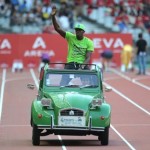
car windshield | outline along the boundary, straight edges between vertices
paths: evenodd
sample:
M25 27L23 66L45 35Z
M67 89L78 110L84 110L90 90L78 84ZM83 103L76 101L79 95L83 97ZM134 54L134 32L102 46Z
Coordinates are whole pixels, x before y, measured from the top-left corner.
M86 88L90 87L88 88L94 87L92 88L97 87L98 87L98 79L97 75L93 74L81 74L77 73L73 74L69 74L65 73L66 74L54 73L47 73L46 76L46 83L45 81L46 86L54 86L58 87L56 86L63 87L79 87L83 88L86 87L84 88L88 87Z

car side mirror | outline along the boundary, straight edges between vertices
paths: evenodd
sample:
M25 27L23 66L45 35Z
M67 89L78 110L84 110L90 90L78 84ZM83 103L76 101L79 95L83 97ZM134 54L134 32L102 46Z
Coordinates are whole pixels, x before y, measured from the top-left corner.
M112 88L108 86L105 86L104 88L105 92L109 92L112 91Z
M30 83L28 83L27 85L27 89L28 88L33 90L35 87L35 85Z

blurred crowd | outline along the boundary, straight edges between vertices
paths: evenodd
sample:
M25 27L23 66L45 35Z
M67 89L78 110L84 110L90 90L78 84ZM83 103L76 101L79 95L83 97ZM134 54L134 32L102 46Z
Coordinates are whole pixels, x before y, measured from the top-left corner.
M6 20L4 24L7 26L10 26L11 28L15 27L15 26L19 28L19 26L25 26L32 25L41 27L42 26L45 24L49 24L50 23L50 19L49 19L52 8L51 9L51 4L50 0L0 0L0 16L3 20L1 22L5 19Z
M22 29L26 26L35 26L35 28L38 26L40 31L52 33L55 32L53 29L50 17L53 5L57 5L59 7L58 16L57 16L60 23L64 29L68 29L69 30L73 29L74 23L76 19L76 21L80 18L76 17L79 16L79 12L83 9L80 6L84 5L84 1L72 0L67 1L65 0L56 1L58 0L52 2L51 0L0 0L0 26L4 27L5 28L9 27L11 28L15 27L19 29L19 25L20 27L21 25ZM30 30L33 31L34 27Z
M75 22L81 22L83 17L93 20L96 20L98 23L106 25L106 27L110 28L114 31L126 33L129 29L133 28L137 28L137 27L143 31L150 33L150 0L56 0L52 2L51 0L0 0L0 26L8 27L21 26L25 26L32 25L36 27L38 26L40 30L39 31L45 32L54 33L53 27L51 25L51 21L50 16L54 2L59 8L58 15L58 19L63 28L67 30L72 30ZM32 27L31 31L34 29Z
M94 12L92 11L96 11L96 14L102 16L101 22L105 20L102 18L110 17L112 18L112 22L113 24L118 26L119 30L119 31L124 33L128 31L128 27L131 26L134 28L135 27L137 27L143 30L148 30L146 31L150 32L150 1L148 0L86 0L86 1L88 5L87 10L88 8L88 14L90 15ZM93 18L94 20L94 14L91 19Z

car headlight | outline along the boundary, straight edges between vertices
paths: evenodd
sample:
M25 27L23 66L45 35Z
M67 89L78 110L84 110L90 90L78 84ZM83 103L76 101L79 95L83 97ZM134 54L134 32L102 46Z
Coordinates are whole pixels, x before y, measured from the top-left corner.
M51 104L51 99L46 98L42 98L41 101L41 105L44 106L50 106Z
M97 99L93 99L91 103L92 107L92 108L97 107L99 107L102 103L102 99L98 98Z

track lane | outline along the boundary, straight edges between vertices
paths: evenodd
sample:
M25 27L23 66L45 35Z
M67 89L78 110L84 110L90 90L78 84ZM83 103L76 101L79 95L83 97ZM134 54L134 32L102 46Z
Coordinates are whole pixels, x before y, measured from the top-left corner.
M37 149L37 147L32 146L31 139L31 128L27 120L31 117L27 115L29 114L26 110L31 106L31 102L37 93L37 91L31 91L27 89L25 90L23 86L30 82L34 84L34 82L29 71L25 71L21 73L12 74L11 72L8 72L6 85L4 97L4 105L3 110L5 110L4 115L6 115L3 119L3 113L2 116L2 124L0 124L0 133L2 133L0 136L0 149L2 150L15 149L13 150L22 149ZM137 149L144 149L150 146L146 139L144 144L143 140L139 137L135 137L143 134L149 137L149 133L146 134L146 127L149 127L149 121L144 124L137 120L136 119L135 123L130 120L136 116L143 117L143 113L126 101L121 97L113 92L109 92L111 93L106 93L107 99L111 104L113 109L112 114L112 125ZM82 148L83 149L100 149L98 148L104 149L125 150L130 148L126 144L111 128L110 131L110 144L107 146L101 146L100 143L95 136L86 136L80 137L82 136L62 136L62 143L59 141L57 136L53 135L48 136L42 138L41 145L38 149L45 149L49 149L51 148L56 150L59 149L63 149L61 144L63 143L67 150L74 150ZM7 109L12 109L11 105L12 94L15 98L18 94L25 98L23 98L23 103L19 102L17 106L20 106L23 104L24 106L27 109L23 109L21 115L23 115L25 120L18 116L20 121L15 124L16 117L18 110L16 112L10 111L10 114ZM18 89L24 89L24 93L23 91L19 93L19 90L15 90L14 88L12 92L10 87L16 87L17 84ZM111 76L107 75L113 80L117 77L116 76L112 77L113 73ZM129 112L131 113L127 113L127 117L125 112L126 112L129 106ZM148 120L148 119L144 117L148 115L144 115L143 121ZM38 79L39 73L35 71L36 75ZM14 104L12 104L17 109L21 109ZM17 97L13 102L18 102ZM121 119L122 115L125 116L125 119ZM10 90L10 95L6 97L6 96ZM145 131L141 134L141 128ZM12 112L11 119L8 118ZM24 76L28 78L29 79L24 79ZM121 101L126 103L120 104ZM28 98L28 100L25 101L26 98ZM123 110L119 109L119 108L123 108ZM4 119L7 117L6 121ZM117 78L120 78L119 75ZM5 106L8 105L8 108ZM16 78L20 80L16 80ZM118 107L118 103L120 107ZM17 141L19 144L17 145ZM118 87L121 88L121 86ZM126 106L126 108L123 107ZM136 109L136 111L133 110Z
M150 96L150 90L143 88L143 87L133 83L133 82L130 81L120 77L120 76L117 75L113 73L109 73L105 76L105 80L104 81L111 86L115 88L119 92L124 95L128 95L126 96L135 103L139 105L143 108L150 113L150 100L149 102ZM150 78L146 78L147 84L150 84Z
M139 109L129 103L117 94L114 92L110 92L112 93L106 93L107 99L107 101L111 104L112 108L112 119L111 124L126 138L135 149L138 149L147 150L147 147L149 147L149 141L147 137L149 137L150 136L150 132L146 132L149 130L150 126L150 122L149 115L148 115L145 113L144 113ZM138 142L135 141L140 141L140 143Z
M18 150L22 150L29 149L27 150L37 149L37 147L33 146L31 141L32 135L32 129L30 125L30 113L31 103L32 101L35 97L37 93L37 89L32 91L26 88L27 83L31 82L33 84L33 80L31 76L29 71L28 70L21 73L10 73L12 72L8 71L6 78L4 95L3 100L3 108L1 121L0 128L0 149L3 150L13 150L11 149ZM53 149L60 150L61 148L61 144L58 140L57 136L53 135L52 136L53 141L51 147ZM43 149L42 147L40 148L39 146L39 149ZM44 149L49 149L48 147ZM41 145L43 144L41 141Z
M114 88L113 92L109 93L106 93L107 99L107 100L112 106L112 123L117 130L119 130L130 143L137 149L147 150L149 146L149 140L146 138L150 136L150 133L148 132L150 125L150 123L149 113L150 107L149 106L150 102L147 100L150 99L150 92L146 89L141 87L126 79L119 76L112 72L106 72L105 75L104 79L105 79L107 84L108 84ZM143 107L148 110L148 113L146 113L140 109L137 108L136 105L131 105L131 103L129 103L128 98L130 101L132 97L133 103L138 103L139 107ZM143 98L141 102L138 97ZM140 144L134 142L139 141ZM134 88L136 92L134 94ZM150 80L147 81L150 82Z
M150 91L150 73L149 76L147 72L147 75L136 75L136 73L134 72L127 72L123 73L118 70L114 69L110 69L112 72L125 79L132 82L133 83L146 89ZM144 81L144 83L141 82Z

